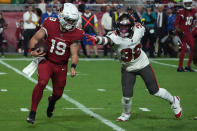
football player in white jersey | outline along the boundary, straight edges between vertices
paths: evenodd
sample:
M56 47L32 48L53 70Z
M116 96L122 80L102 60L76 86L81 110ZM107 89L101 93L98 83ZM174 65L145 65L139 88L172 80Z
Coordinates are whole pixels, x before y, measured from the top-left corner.
M93 36L87 35L88 39L94 43L98 44L102 44L104 45L108 44L114 48L122 65L121 70L121 77L123 97L122 98L123 113L117 119L117 121L128 121L131 115L131 108L132 102L133 90L137 75L140 75L144 81L148 90L150 94L166 100L170 103L174 113L175 117L178 118L180 117L182 113L182 109L180 103L180 98L177 96L172 96L167 90L163 88L159 88L154 72L145 53L144 52L141 48L141 42L140 44L141 39L144 35L145 29L140 23L135 23L133 18L129 15L126 13L122 13L124 14L120 15L117 21L117 30L108 33L105 37L97 36Z

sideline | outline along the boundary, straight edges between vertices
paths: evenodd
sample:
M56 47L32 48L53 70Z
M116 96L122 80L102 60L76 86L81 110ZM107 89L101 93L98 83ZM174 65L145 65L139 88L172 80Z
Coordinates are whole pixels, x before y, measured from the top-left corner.
M170 67L177 68L179 67L176 65L170 64L159 62L155 60L150 60L151 62L157 64ZM196 72L197 72L197 69L192 69Z
M119 61L112 58L79 58L79 61ZM32 58L0 58L0 60L13 61L30 61L34 59ZM173 61L177 61L180 59L176 58L151 58L148 60L157 60L166 61L164 60ZM184 60L188 60L186 57Z

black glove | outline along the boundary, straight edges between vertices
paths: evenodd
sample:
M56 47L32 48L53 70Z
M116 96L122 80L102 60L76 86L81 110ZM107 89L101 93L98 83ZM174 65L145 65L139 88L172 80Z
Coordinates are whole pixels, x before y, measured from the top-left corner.
M180 32L182 31L178 32L178 35L182 38L186 37L185 36L184 32Z

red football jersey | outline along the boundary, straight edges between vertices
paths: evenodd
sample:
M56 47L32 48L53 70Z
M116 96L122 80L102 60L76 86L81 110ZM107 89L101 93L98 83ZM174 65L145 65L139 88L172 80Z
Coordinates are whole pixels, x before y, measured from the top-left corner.
M44 22L43 24L43 28L45 31L47 35L46 44L47 42L48 48L47 59L55 63L59 64L63 64L67 62L69 62L68 61L70 54L70 46L72 43L73 42L78 40L82 40L84 33L84 31L80 29L76 28L74 30L66 32L61 32L60 29L60 24L58 19L56 18L48 17Z
M181 31L186 32L190 32L191 30L191 28L193 24L195 18L196 10L197 9L192 8L194 9L188 10L182 9L178 10L174 25L176 28L177 24L178 26L181 30Z
M197 27L194 27L192 31L192 35L196 37L197 35Z

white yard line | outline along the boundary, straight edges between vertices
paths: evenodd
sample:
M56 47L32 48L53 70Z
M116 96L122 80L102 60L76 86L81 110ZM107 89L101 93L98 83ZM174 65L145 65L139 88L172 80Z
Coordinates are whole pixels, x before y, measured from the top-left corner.
M31 111L27 108L20 108L20 111L25 112Z
M69 110L82 110L79 108L64 108L62 109ZM93 110L103 110L105 108L88 108L86 109Z
M146 112L150 112L151 110L147 108L146 108L142 107L144 108L139 108L140 110Z
M9 90L5 89L1 89L0 91L3 92L7 92Z
M104 89L97 89L97 91L103 92L107 91Z
M122 128L115 124L103 117L98 114L97 114L90 110L82 104L68 96L68 95L65 94L64 93L62 97L69 102L73 104L81 110L88 115L92 116L100 121L106 125L110 127L114 130L118 131L122 131L126 130ZM0 59L0 63L8 68L12 70L18 74L26 78L32 82L34 83L38 83L36 82L38 81L33 78L27 76L21 71L16 68L15 68L1 60ZM46 87L46 88L51 91L52 91L52 88L49 86Z
M177 68L179 67L176 65L170 64L159 62L155 60L150 60L151 62L157 64L170 67ZM197 73L197 69L192 69L195 70Z
M79 58L79 61L117 61L119 60L115 60L112 58ZM0 60L13 61L30 61L34 59L32 58L0 58ZM150 60L154 60L167 61L165 60L170 61L177 61L180 59L176 58L150 58ZM186 60L188 60L188 58L183 59Z
M0 75L4 75L8 73L2 72L0 72Z
M112 61L115 59L109 58L79 58L80 61ZM34 59L32 58L0 58L0 60L13 61L30 61Z

